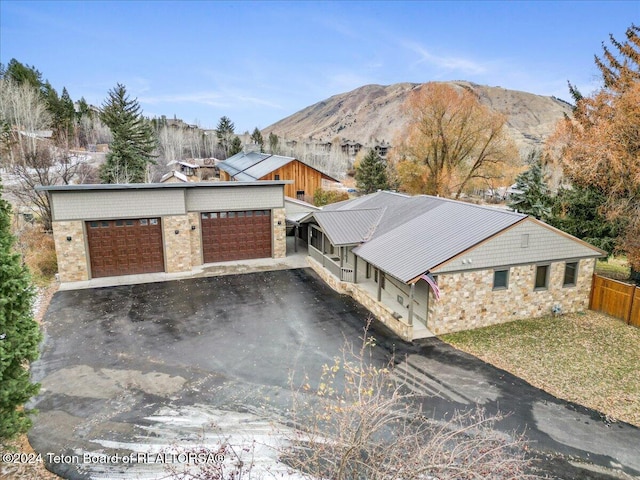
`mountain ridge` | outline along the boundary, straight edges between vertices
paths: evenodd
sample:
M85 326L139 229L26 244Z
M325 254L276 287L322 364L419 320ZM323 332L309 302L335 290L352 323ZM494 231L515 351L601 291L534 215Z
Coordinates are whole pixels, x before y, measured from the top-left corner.
M314 140L318 142L331 142L337 137L370 145L384 141L393 144L397 134L407 127L409 118L403 111L403 105L410 92L425 84L403 82L389 85L368 84L344 93L337 94L309 106L265 128L263 132L276 134L288 140ZM540 146L548 136L553 133L557 121L572 113L572 105L556 97L539 95L527 92L483 85L463 80L442 82L443 83L471 91L490 109L505 114L507 118L506 128L521 152Z

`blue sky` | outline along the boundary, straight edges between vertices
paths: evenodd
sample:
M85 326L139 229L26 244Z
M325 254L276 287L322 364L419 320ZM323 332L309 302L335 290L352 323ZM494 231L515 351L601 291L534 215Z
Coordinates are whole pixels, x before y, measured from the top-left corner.
M566 80L571 80L586 94L599 84L593 57L611 32L620 41L631 23L640 23L640 1L518 1L376 2L370 1L314 2L113 1L30 1L0 0L0 62L5 64L12 58L37 67L59 92L66 86L74 101L83 96L90 103L100 106L111 88L121 82L140 103L146 116L175 116L205 128L214 127L223 114L234 120L237 132L265 127L309 105L363 85L440 80L464 80L569 99Z

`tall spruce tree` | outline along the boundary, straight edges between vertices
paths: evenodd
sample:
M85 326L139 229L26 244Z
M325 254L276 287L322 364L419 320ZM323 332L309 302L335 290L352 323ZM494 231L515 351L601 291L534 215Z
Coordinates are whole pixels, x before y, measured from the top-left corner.
M27 363L34 360L38 357L38 346L41 339L41 333L32 313L32 305L34 294L29 274L20 257L13 249L14 239L10 231L10 207L7 201L1 198L2 188L0 183L0 441L12 438L16 434L24 432L32 425L29 416L32 411L19 408L39 391L39 385L31 382Z
M115 88L109 91L108 97L102 107L100 114L100 119L111 131L113 138L106 161L101 167L100 176L103 183L142 183L146 181L149 164L156 164L153 153L156 147L156 140L151 124L142 116L141 108L136 99L130 100L124 85L118 84Z
M260 131L256 126L255 128L252 134L251 133L251 138L252 142L260 147L260 152L264 152L264 139Z
M223 115L220 119L216 129L218 141L218 145L222 150L225 159L232 155L236 153L231 153L233 141L234 141L234 134L235 126L231 119Z
M362 160L356 169L355 178L358 189L367 194L380 190L384 190L388 188L388 182L385 162L374 150L370 150L366 156Z
M543 177L542 167L540 161L536 160L527 171L524 172L517 177L515 187L520 193L512 194L511 199L508 203L508 207L521 213L527 214L543 220L551 217L551 200L548 194L548 189Z

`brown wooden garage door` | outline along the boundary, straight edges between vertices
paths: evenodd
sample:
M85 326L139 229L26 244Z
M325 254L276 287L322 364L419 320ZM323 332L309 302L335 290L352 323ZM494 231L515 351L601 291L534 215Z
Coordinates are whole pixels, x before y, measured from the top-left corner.
M271 257L271 212L267 210L259 210L255 211L215 212L201 214L202 236L204 263L208 263L235 260Z
M92 278L100 277L147 273L164 272L164 264L161 222L159 218L151 218L149 219L139 219L90 221L86 223Z

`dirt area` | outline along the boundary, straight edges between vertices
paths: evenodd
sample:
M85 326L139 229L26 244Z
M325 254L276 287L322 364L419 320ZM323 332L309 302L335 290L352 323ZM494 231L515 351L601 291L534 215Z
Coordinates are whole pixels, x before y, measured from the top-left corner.
M612 422L617 419L640 427L640 351L637 347L640 343L640 329L599 313L589 311L585 313L520 321L443 336L443 340L496 366L507 371L556 396L597 410L607 415Z
M42 460L37 457L27 438L26 433L18 437L5 448L0 443L0 456L7 453L14 454L23 454L20 462L6 463L0 460L0 480L14 480L21 479L30 480L34 479L47 480L62 480L62 478L50 472L45 468ZM39 289L34 305L34 318L41 324L51 299L58 287L57 282L50 285Z

